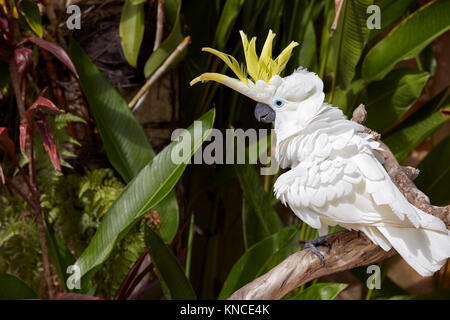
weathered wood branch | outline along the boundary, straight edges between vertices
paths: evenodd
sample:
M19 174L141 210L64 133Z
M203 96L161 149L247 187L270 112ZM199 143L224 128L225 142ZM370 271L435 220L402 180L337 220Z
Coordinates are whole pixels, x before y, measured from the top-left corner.
M308 250L304 250L294 253L271 270L238 290L228 299L232 300L251 300L280 299L289 292L310 281L320 277L361 266L373 264L397 254L394 248L387 252L371 242L363 233L352 231L342 231L331 235L326 238L332 248L318 247L325 259L327 265L323 266L317 257ZM450 206L442 207L437 207L430 204L429 198L416 187L412 180L418 175L418 170L413 168L401 166L389 148L380 141L382 149L380 152L385 159L384 165L391 178L410 203L426 212L442 219L450 229ZM353 114L352 120L361 124L365 122L367 114L364 105L360 105ZM378 140L380 135L366 127L367 132L371 133Z

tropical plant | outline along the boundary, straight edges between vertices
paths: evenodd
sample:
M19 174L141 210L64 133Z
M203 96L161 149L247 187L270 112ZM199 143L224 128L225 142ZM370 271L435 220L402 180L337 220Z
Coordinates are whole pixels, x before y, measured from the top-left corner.
M141 89L125 96L111 84L80 43L70 36L66 38L53 27L65 21L51 20L46 26L35 1L0 1L0 67L1 111L0 148L5 154L0 172L5 181L0 206L0 286L7 289L0 298L54 297L57 291L60 297L95 297L117 299L227 299L238 289L267 272L301 248L300 244L317 236L317 231L298 220L273 197L273 185L281 170L274 176L259 177L257 164L187 165L189 160L208 138L213 127L220 129L257 127L252 118L253 103L236 93L212 83L190 88L190 81L203 72L228 72L220 60L202 52L204 46L233 54L239 62L244 60L239 30L263 40L270 29L277 35L274 52L294 41L300 42L286 68L286 75L300 66L316 73L324 80L326 100L350 117L360 104L364 104L368 113L366 126L379 133L399 162L416 160L421 171L416 183L436 205L446 205L450 201L448 176L450 160L448 130L439 130L445 138L437 140L436 132L447 124L450 110L447 87L436 91L433 82L441 65L432 50L433 42L450 29L450 2L445 0L424 1L362 0L264 0L180 1L127 0L119 2L121 15L116 30L120 37L120 50L126 62L146 80ZM180 125L192 134L196 120L202 124L203 132L192 139L176 139L156 154L134 111L142 107L143 98L166 73L177 74L179 93L171 93L180 103ZM58 68L80 86L91 119L60 112L66 99L52 89L48 94L36 70L43 65L34 62L49 53L56 55ZM107 165L95 170L85 170L74 164L83 160L70 144L82 149L76 138L75 129L88 132L91 124L98 133ZM334 299L349 286L343 280L315 279L287 294L284 299ZM369 298L417 298L398 286L387 274L390 264L389 260L382 265L382 290L362 290L362 297ZM445 269L434 278L434 297L445 297ZM71 266L79 267L82 285L77 289L68 272ZM265 137L247 148L263 152L272 148ZM171 161L171 154L180 147L189 151L178 165ZM365 286L367 275L363 269L355 268L351 274ZM154 38L153 52L142 59L144 42ZM369 29L368 19L377 19L375 10L380 10L380 28ZM428 156L416 159L418 149ZM43 278L47 282L46 291L39 285ZM39 87L38 94L30 92L32 87ZM336 226L330 233L342 230ZM183 191L175 193L175 185ZM24 187L17 182L21 176Z

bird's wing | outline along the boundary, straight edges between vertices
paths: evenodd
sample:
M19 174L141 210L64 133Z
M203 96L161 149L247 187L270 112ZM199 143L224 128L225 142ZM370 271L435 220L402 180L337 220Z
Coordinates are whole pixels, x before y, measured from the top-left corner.
M327 156L316 161L301 163L279 177L274 187L276 196L284 203L289 205L294 212L304 221L313 227L318 229L322 227L322 222L327 221L343 225L380 226L423 226L423 222L431 228L441 229L442 225L437 219L425 218L407 200L394 184L378 159L371 143L367 137L351 133L334 139L320 135L315 142L312 152L316 154L323 154Z

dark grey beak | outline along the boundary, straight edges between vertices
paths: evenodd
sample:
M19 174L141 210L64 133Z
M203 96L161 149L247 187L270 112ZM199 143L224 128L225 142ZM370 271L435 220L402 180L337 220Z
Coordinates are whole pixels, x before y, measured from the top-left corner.
M257 103L254 112L256 119L260 122L267 123L271 123L275 121L276 115L275 111L272 108L265 104L261 103Z

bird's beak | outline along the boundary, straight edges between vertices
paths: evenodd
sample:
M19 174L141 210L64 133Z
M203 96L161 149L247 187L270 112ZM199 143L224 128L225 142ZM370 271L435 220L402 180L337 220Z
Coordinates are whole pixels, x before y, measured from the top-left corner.
M275 121L276 115L275 111L270 107L266 104L261 103L257 103L254 112L256 119L260 122L267 123L271 123Z

